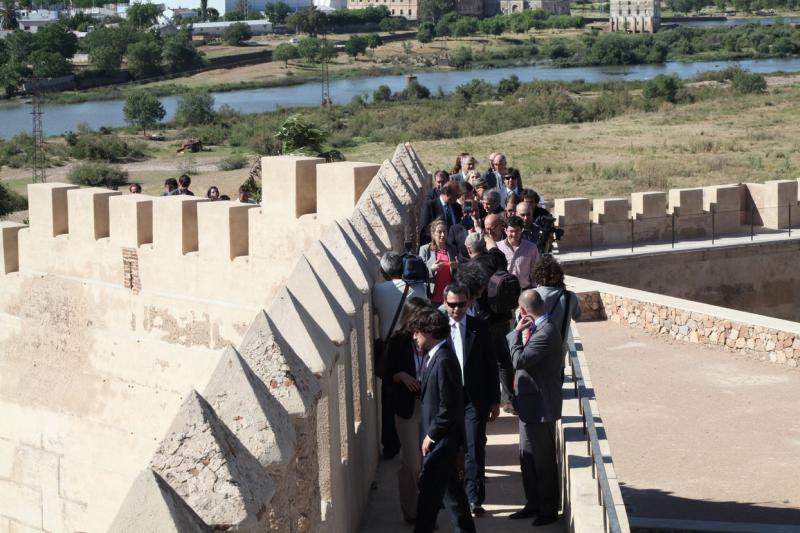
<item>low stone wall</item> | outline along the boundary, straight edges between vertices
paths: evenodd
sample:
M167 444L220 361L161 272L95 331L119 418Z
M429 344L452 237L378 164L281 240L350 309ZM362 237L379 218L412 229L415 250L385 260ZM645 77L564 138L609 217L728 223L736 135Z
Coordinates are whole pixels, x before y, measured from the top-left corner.
M570 285L578 292L582 310L590 317L597 319L603 318L680 341L702 344L740 353L762 360L785 365L789 367L797 367L800 360L800 324L792 322L637 290L578 278L570 278Z

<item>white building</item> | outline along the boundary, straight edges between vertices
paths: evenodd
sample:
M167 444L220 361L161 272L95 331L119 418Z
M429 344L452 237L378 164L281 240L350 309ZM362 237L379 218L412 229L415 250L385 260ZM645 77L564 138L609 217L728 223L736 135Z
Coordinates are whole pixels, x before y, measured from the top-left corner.
M192 30L194 35L215 36L220 36L227 27L238 22L224 21L214 22L193 23ZM252 35L264 35L272 33L272 24L263 18L259 20L248 20L239 22L249 25Z
M610 22L612 31L622 31L632 33L653 33L657 31L660 24L660 0L610 0Z

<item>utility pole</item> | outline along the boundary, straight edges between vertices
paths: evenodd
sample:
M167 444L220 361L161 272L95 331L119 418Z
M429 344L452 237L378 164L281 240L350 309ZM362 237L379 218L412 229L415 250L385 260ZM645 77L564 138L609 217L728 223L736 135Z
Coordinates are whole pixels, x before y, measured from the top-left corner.
M32 87L32 132L33 142L32 165L32 179L33 183L42 183L46 182L45 166L45 158L42 119L43 112L41 106L41 100L39 90L39 79L33 76L30 80Z

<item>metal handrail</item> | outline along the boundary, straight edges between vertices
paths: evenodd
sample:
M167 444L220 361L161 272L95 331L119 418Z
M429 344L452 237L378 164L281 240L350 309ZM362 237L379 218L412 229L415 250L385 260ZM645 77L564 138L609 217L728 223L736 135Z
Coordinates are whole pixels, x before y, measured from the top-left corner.
M622 529L615 504L606 470L592 411L588 392L586 387L580 362L574 342L570 340L569 360L576 396L579 401L579 407L582 418L584 432L587 438L587 446L588 452L592 457L592 473L598 484L598 504L603 507L604 526L607 532L614 533L622 533Z

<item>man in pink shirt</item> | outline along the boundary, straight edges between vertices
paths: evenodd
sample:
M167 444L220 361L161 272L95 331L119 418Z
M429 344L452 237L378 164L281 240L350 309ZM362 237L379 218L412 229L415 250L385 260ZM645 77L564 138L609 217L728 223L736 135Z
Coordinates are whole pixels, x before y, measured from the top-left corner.
M536 245L522 238L524 226L524 221L519 216L510 216L506 232L507 238L497 243L498 249L504 253L508 263L508 271L518 278L521 289L535 288L536 284L533 278L533 269L539 258L539 253Z

